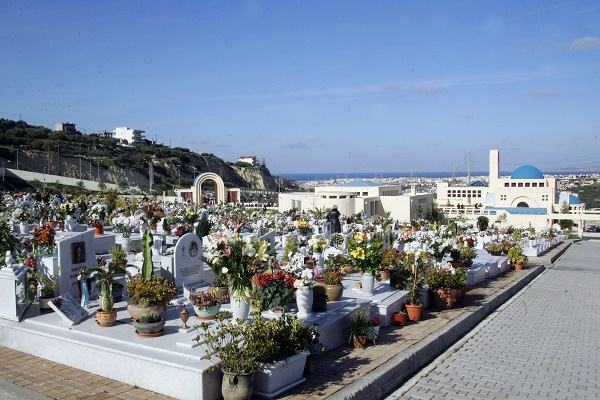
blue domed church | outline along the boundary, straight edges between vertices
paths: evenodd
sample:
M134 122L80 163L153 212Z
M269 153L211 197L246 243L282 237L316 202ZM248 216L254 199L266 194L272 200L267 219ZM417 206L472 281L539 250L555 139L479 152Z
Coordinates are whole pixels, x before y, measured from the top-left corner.
M563 204L567 204L572 210L585 209L584 205L575 194L568 192L557 193L556 177L546 177L537 167L530 165L522 165L515 169L509 177L500 177L500 151L495 149L490 151L489 158L489 176L487 185L479 181L465 186L450 186L446 183L437 183L437 202L440 207L452 208L458 206L463 210L459 214L470 214L495 216L506 213L508 223L518 226L529 226L534 225L541 227L549 225L546 216L554 212L558 212Z

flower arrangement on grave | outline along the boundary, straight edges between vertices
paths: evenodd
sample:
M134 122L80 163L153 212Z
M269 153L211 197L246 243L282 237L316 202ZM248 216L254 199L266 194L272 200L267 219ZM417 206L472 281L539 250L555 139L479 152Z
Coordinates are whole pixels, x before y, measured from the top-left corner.
M130 238L132 233L133 227L132 219L122 215L120 215L114 218L113 218L111 222L114 227L114 232L119 233L125 238Z
M471 235L466 235L462 234L464 235L460 235L457 237L457 241L459 245L464 246L474 247L477 242L477 239Z
M405 252L403 259L403 264L408 271L410 271L407 288L409 292L406 307L409 319L416 322L421 319L422 309L422 305L420 302L421 290L424 272L431 263L431 256L422 249L417 249Z
M317 237L314 237L309 240L309 244L312 252L315 253L323 253L323 252L327 246L327 241L324 237L320 236L315 236Z
M473 259L477 258L477 254L474 248L468 245L461 245L459 248L459 261L464 263L471 264Z
M192 305L197 316L202 319L213 319L217 315L219 311L221 306L221 302L216 293L209 291L198 291L189 295L189 300Z
M424 280L433 292L435 304L438 308L445 309L451 308L461 300L467 280L467 272L461 268L455 268L450 264L437 264L428 268Z
M304 219L300 219L296 221L295 225L300 235L305 236L310 236L313 232L308 221Z
M13 237L10 229L6 221L0 219L0 256L3 257L5 256L7 252L12 253L15 249L17 242L15 238ZM3 262L3 258L1 261L0 262Z
M383 241L380 235L374 235L370 239L367 234L363 232L355 232L350 238L348 244L348 248L351 259L354 266L365 274L375 275L381 266Z
M12 218L20 222L32 223L33 221L33 217L31 209L25 205L22 205L22 206L14 210L12 214Z
M310 288L314 286L315 280L314 274L312 268L306 268L304 264L304 256L300 254L296 253L287 263L282 264L281 268L287 272L295 277L294 286L295 289L304 288Z
M289 260L298 250L299 242L298 244L298 239L294 236L290 236L286 239L283 257L284 262L285 261L289 261Z
M519 245L515 245L509 249L507 256L508 259L516 270L521 270L524 268L524 264L527 262L528 258L524 255L523 250Z
M331 234L330 241L330 245L338 248L342 246L344 242L344 236L340 233L335 232Z
M256 306L262 311L276 308L285 308L294 298L295 283L296 279L294 275L282 270L278 270L273 272L267 272L258 274L255 280L256 284L252 296Z
M486 243L485 249L492 255L498 256L502 254L503 248L504 248L502 244L497 242L491 242L487 244Z
M259 271L266 267L268 259L268 242L254 238L249 241L245 241L240 234L229 235L224 232L219 232L210 236L204 247L205 252L204 256L208 264L220 270L230 289L232 297L248 299L252 284L250 279Z
M44 224L34 229L32 240L35 246L54 247L54 242L55 232L53 228L51 228L49 224Z

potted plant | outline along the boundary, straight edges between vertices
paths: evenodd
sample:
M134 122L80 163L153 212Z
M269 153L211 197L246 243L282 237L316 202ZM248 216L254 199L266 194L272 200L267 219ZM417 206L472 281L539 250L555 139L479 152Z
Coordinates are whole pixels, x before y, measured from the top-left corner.
M265 346L270 345L258 335L253 320L245 324L235 323L227 318L222 312L211 324L204 322L195 327L199 333L193 340L204 345L205 351L203 358L214 361L215 365L210 367L209 372L219 368L223 374L221 389L224 400L231 400L250 399L254 389L254 375L258 368L258 362L265 351Z
M261 318L259 314L253 317L252 323L257 336L263 338L263 353L258 359L258 370L255 376L254 388L255 393L263 397L272 397L302 382L307 358L311 351L317 351L321 349L318 332L312 326L304 326L298 318L288 315L284 315L278 318L268 319Z
M366 232L357 232L349 239L349 254L355 267L359 269L362 273L361 282L363 294L374 295L374 287L375 275L380 268L382 256L383 241L380 235L374 235L370 240Z
M227 281L230 293L230 304L233 318L243 320L247 319L250 309L249 303L252 286L252 277L267 265L268 256L267 251L269 246L268 242L255 238L248 242L239 234L228 237L225 232L219 231L207 236L207 240L203 240L204 258L214 269L220 269L223 279Z
M391 280L391 271L397 269L401 263L402 253L398 250L392 247L389 247L384 250L382 255L380 269L378 272L379 276L379 280L384 281Z
M190 295L189 300L193 307L197 317L201 319L214 319L219 312L221 307L220 301L216 298L215 293L199 291Z
M133 320L139 319L142 315L162 312L167 302L176 297L177 290L174 284L170 281L162 277L157 277L153 276L152 249L153 238L150 230L146 230L143 235L142 243L143 251L143 257L142 270L129 281L127 286L129 297L127 309Z
M347 332L347 339L349 344L352 343L355 349L364 349L366 346L366 341L368 336L373 336L373 328L371 325L370 319L365 309L359 308L356 312L354 316L350 317Z
M429 256L421 249L407 252L404 256L403 263L410 272L408 291L408 303L405 305L409 320L416 322L420 321L423 307L420 301L421 294L420 290L423 271L430 262Z
M315 285L313 288L313 299L312 312L325 312L327 309L327 299L326 290L324 286L320 285Z
M527 261L527 256L524 255L523 250L520 246L516 245L509 249L507 257L515 269L516 270L521 270L525 268L525 264Z
M341 298L343 291L343 287L342 283L343 275L340 270L335 269L331 270L327 270L324 272L323 279L324 286L327 298L329 302L337 301Z
M408 321L408 317L406 312L402 311L393 314L393 321L394 325L398 326L402 326L401 327L406 325Z
M495 242L489 242L485 247L486 251L490 254L494 256L498 256L502 255L503 248L502 244Z
M427 271L425 277L425 282L433 292L434 297L434 301L437 307L441 309L450 309L461 300L467 279L467 272L461 268L455 268L450 264L441 264L443 265L431 266Z
M94 274L96 282L96 287L100 287L99 304L99 308L96 312L96 319L98 324L103 327L109 327L115 324L117 316L117 312L114 308L114 301L113 291L115 280L115 276L119 274L125 274L126 272L123 266L114 263L110 263L106 268L97 268L91 271Z
M39 297L39 306L40 310L48 311L46 310L52 310L48 303L55 297L56 284L51 281L46 279L41 287Z
M6 256L7 253L12 254L15 248L16 242L15 238L12 236L11 231L6 221L0 219L0 256L2 257ZM3 258L0 262L4 262Z
M161 313L153 312L152 313L146 314L141 315L138 319L134 319L132 323L138 335L144 337L153 337L161 335L166 322L164 318Z
M469 268L473 263L473 258L474 260L477 256L476 250L472 247L468 245L461 245L459 251L459 261L460 265L458 266Z
M379 317L376 315L370 319L370 326L372 330L372 331L368 333L368 335L367 340L371 340L375 343L378 337L380 328L380 321Z
M285 309L294 299L294 283L296 279L292 274L282 270L278 270L274 272L259 273L256 277L256 286L253 292L253 299L257 307L261 310Z

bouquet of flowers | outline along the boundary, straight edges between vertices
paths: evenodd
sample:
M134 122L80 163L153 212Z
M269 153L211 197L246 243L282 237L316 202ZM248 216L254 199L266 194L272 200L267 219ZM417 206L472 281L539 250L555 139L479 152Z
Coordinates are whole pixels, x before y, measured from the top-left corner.
M131 218L120 215L114 218L113 218L111 222L114 227L114 232L121 233L124 238L130 238L133 228L133 224Z
M312 234L313 232L308 221L304 219L298 219L300 220L296 221L295 225L300 235L304 236L308 236Z
M227 282L234 297L248 297L251 287L251 282L252 276L266 265L268 258L268 242L258 239L253 239L250 241L245 241L240 234L229 235L226 231L218 231L213 234L209 235L207 240L203 243L205 260L215 271L219 271Z
M278 270L271 273L259 273L255 280L256 286L254 298L257 302L260 309L263 310L271 309L274 307L283 307L293 300L295 287L294 286L296 279L292 274L282 270Z
M369 273L374 274L379 270L382 258L382 253L383 241L380 235L375 235L370 240L366 233L362 232L357 232L349 239L349 254L355 267L359 269L364 273Z
M314 274L312 268L306 268L304 264L304 257L302 254L296 253L290 259L288 263L282 265L282 269L287 272L291 274L295 277L294 286L295 289L306 287L310 287L314 286L315 280Z

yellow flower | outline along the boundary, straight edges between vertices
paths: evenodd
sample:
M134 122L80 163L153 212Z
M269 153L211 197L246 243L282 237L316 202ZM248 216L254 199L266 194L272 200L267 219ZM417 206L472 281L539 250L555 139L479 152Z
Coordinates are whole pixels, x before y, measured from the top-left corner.
M350 254L353 258L360 260L364 260L365 258L365 250L362 248L356 248L356 249L351 251Z

